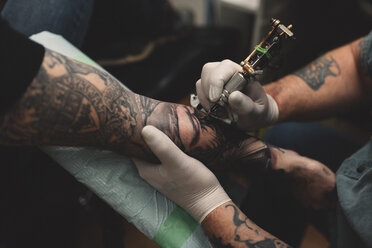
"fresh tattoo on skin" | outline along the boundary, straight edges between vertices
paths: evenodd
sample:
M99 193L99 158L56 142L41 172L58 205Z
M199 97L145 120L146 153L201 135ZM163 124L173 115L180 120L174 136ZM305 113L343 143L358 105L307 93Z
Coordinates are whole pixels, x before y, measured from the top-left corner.
M245 169L256 168L266 168L270 161L270 150L265 143L206 116L205 114L183 105L162 102L129 92L118 82L108 74L88 65L72 60L50 50L46 50L43 63L37 75L21 99L5 114L0 117L0 145L55 145L78 146L94 146L113 150L127 155L149 160L153 162L157 161L142 139L140 132L145 125L154 125L167 134L182 150L207 164L218 164L222 166L226 166L233 163L235 167Z
M331 56L326 55L319 58L313 62L301 69L294 73L294 74L302 79L312 90L316 91L320 89L325 82L326 78L330 76L335 78L341 74L341 70L339 65L335 59Z
M223 205L221 211L227 212L227 209L230 209L228 217L229 221L224 220L225 230L222 231L220 236L212 231L213 227L212 225L210 230L207 226L208 233L210 233L210 240L214 247L219 248L227 247L228 248L240 247L255 248L291 248L289 246L280 240L269 234L257 226L244 215L236 205L231 203L226 203L228 204ZM234 233L226 233L226 230L230 230ZM232 228L229 227L232 225Z

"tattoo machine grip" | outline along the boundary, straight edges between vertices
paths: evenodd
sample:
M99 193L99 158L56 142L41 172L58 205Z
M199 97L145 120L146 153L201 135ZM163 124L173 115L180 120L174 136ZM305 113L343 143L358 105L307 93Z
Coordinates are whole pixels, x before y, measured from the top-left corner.
M249 82L243 74L239 72L235 72L235 73L231 78L224 86L224 87L223 91L219 100L216 104L212 106L210 112L215 112L217 107L218 109L218 105L223 106L224 106L228 103L228 99L231 93L235 91L239 91L243 90L248 83Z

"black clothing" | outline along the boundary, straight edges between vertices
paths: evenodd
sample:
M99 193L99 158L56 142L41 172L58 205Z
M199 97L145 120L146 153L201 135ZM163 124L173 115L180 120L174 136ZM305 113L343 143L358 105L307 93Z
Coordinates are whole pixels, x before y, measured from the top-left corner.
M0 114L10 107L21 96L37 73L44 57L44 47L30 40L25 36L15 31L0 17L0 83L2 87L0 91Z

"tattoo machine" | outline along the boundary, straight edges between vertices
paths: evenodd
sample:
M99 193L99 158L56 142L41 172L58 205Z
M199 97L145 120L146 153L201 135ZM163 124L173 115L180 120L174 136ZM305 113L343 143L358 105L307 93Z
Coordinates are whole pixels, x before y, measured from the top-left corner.
M202 110L212 117L223 121L229 124L237 121L237 117L233 114L228 106L228 98L231 93L238 90L243 90L250 81L255 79L256 75L260 75L263 74L263 69L275 55L277 55L280 48L282 40L289 38L295 39L292 30L291 32L292 25L286 26L280 23L280 20L272 18L271 21L271 29L263 40L258 44L247 58L239 64L242 66L243 72L236 72L228 82L224 86L224 88L219 100L211 107L209 111L204 110L200 103L198 97L192 93L190 101L191 106L197 109Z

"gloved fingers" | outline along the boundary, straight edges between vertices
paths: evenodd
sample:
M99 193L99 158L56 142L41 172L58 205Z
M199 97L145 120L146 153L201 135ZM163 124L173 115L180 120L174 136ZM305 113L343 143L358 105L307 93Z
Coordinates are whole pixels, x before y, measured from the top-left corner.
M238 116L240 120L242 116L246 118L250 115L253 119L254 118L258 116L264 111L264 105L257 103L247 96L241 92L240 91L236 91L232 93L231 93L228 100L229 100L229 105L235 114L236 113Z
M141 160L133 158L132 160L135 165L136 166L139 173L140 177L148 181L150 179L155 175L158 173L158 167L162 165L153 164L142 160Z
M171 166L175 164L182 160L189 158L186 154L181 151L170 139L168 136L154 126L148 125L143 128L141 134L147 144L152 151L162 163L164 167Z
M261 85L258 81L250 81L242 92L251 98L254 102L258 102L260 104L266 104L267 102L266 92L264 90Z
M201 80L202 79L199 79L196 84L196 92L200 103L203 107L204 109L208 111L210 109L211 105L210 101L209 101L207 96L204 93L202 89Z
M209 62L211 63L207 63L203 66L201 74L201 86L200 90L203 92L203 96L206 96L206 99L203 101L210 101L209 94L211 82L214 80L213 76L216 69L220 63L221 62ZM222 92L222 90L221 86L217 84L217 85L212 86L213 90ZM199 93L198 95L198 96L200 100ZM217 94L218 94L218 92L214 93Z
M218 62L210 63L205 64L202 70L201 82L204 95L208 96L208 100L212 102L218 101L221 94L224 86L233 75L237 71L242 71L241 66L237 64L230 60L223 60L222 62Z

